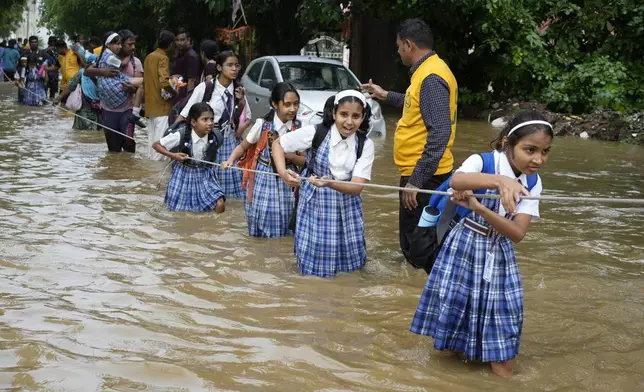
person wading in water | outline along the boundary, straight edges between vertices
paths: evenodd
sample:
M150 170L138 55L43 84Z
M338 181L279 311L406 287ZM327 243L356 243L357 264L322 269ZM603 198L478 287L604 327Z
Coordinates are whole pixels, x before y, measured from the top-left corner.
M417 189L436 189L451 175L454 161L451 150L454 140L456 128L457 96L457 82L449 67L433 50L433 35L426 23L419 19L409 19L402 22L398 28L396 41L402 62L410 68L411 83L405 94L386 91L371 81L361 86L379 100L385 100L396 107L403 108L403 113L395 131L394 150L394 160L401 174L400 186L408 189L399 193L400 205L399 219L400 245L403 253L408 261L410 248L413 244L411 238L420 218L423 208L429 203L430 194L418 194Z

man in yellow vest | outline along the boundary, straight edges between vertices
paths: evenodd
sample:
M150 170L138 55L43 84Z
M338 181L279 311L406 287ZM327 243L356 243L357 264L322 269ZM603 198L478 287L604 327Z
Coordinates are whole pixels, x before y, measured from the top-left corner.
M433 35L427 24L419 19L409 19L402 22L397 29L397 45L399 54L403 63L410 68L411 83L405 94L386 91L371 81L361 87L378 99L387 101L394 106L403 108L403 114L397 126L394 137L394 159L401 175L400 186L409 189L399 194L400 202L399 225L401 250L409 261L409 250L413 243L412 234L419 221L423 208L429 203L430 195L417 193L417 189L435 189L448 179L453 169L453 156L451 150L455 138L457 103L457 82L449 67L433 50Z

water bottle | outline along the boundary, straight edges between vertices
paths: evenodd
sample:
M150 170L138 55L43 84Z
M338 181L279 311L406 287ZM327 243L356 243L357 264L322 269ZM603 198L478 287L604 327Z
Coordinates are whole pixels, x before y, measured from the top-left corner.
M437 226L440 220L441 216L441 212L434 207L426 206L423 210L421 217L418 224L419 227L433 227Z

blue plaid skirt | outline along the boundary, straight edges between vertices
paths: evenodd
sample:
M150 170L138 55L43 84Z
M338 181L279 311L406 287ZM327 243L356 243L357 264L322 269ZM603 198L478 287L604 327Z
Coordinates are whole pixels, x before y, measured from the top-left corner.
M227 198L241 199L246 195L242 188L242 182L243 172L240 170L224 170L217 166L215 170L223 191ZM234 138L234 132L226 132L223 141L222 145L218 151L216 162L219 163L226 161L236 147L240 144L240 139Z
M43 99L46 99L46 89L45 85L44 80L37 80L35 81L28 81L25 86L25 91L22 91L20 95L20 103L24 105L31 106L41 106Z
M348 195L325 187L318 188L307 182L303 182L300 189L300 196L297 212L297 220L295 238L295 251L299 272L306 275L315 275L321 277L330 277L342 272L350 272L364 267L366 260L366 244L363 220L362 203L360 196Z
M523 290L513 244L507 237L501 236L494 249L495 261L491 282L484 282L483 277L486 254L490 249L492 240L465 227L462 220L449 234L443 245L428 279L421 297L410 328L412 332L433 337L435 349L448 350L465 353L468 359L486 362L503 362L514 358L518 353L523 321ZM490 225L482 218L474 213L473 218L480 224ZM491 209L495 200L483 199L483 203Z
M172 176L168 185L165 197L165 202L169 209L173 211L183 211L204 212L214 210L218 200L224 198L224 194L221 189L213 167L209 166L205 167L189 167L175 161L172 168Z
M268 175L256 174L254 180L252 203L248 203L247 198L245 205L248 225L249 235L256 237L274 238L291 235L292 233L288 228L289 221L294 205L294 197L292 189L279 177ZM258 161L257 170L272 173L273 169Z
M366 262L366 245L361 197L342 193L326 187L319 188L304 180L300 188L300 196L298 204L295 238L295 252L300 273L307 275L314 275L322 277L330 277L342 272L350 272L362 268ZM328 158L330 147L330 132L318 148L315 162L310 162L311 156L310 150L307 160L307 167L311 167L313 172L321 176L331 176Z

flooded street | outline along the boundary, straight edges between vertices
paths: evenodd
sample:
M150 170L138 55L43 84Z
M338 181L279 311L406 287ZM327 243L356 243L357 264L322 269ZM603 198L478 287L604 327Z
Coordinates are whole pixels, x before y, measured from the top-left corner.
M363 271L325 280L297 274L292 239L265 240L248 237L242 201L228 201L226 214L171 213L162 205L167 175L159 191L154 190L165 163L145 160L147 133L139 132L140 145L137 154L108 154L102 133L71 131L72 118L51 107L31 109L16 106L13 87L2 84L0 92L0 389L38 391L465 391L644 391L644 206L541 203L541 218L517 249L525 293L525 320L516 376L508 381L492 375L488 366L464 363L435 351L431 340L407 331L427 275L405 263L397 245L397 193L367 190L364 196L369 261ZM644 197L644 148L636 146L562 138L556 140L549 163L541 173L546 195ZM460 122L455 145L456 162L462 162L469 154L486 151L497 131L484 123ZM388 139L377 141L373 183L396 185L399 177L392 158L393 126L390 122Z

